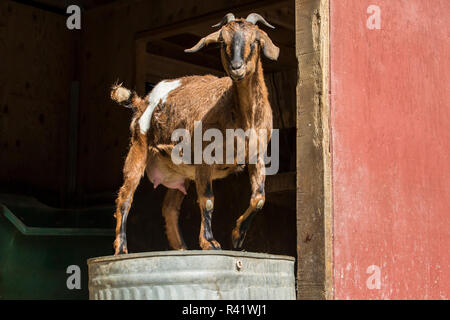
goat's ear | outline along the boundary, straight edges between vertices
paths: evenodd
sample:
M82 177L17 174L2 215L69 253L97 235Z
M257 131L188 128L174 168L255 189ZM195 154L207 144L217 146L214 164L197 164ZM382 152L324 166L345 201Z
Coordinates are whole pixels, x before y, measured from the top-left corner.
M258 30L259 36L258 34L259 40L259 41L263 50L264 55L269 59L272 60L277 60L278 58L280 49L276 46L274 45L272 41L269 37L264 31L260 30Z
M219 31L214 32L203 38L193 47L189 49L185 49L184 52L189 53L197 52L205 46L210 44L219 42L219 41L221 30L217 30Z

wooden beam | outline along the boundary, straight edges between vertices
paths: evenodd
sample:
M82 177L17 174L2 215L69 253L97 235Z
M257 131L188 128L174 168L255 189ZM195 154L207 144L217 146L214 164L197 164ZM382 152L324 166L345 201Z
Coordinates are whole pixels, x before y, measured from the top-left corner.
M155 36L161 38L165 38L180 33L180 29L184 33L195 33L196 28L198 31L198 25L202 25L203 29L205 25L211 26L221 20L226 13L232 12L237 16L245 16L252 12L263 10L268 10L284 6L290 1L286 0L265 0L261 1L256 1L249 4L233 7L226 10L220 10L193 18L182 21L169 25L136 33L136 39L140 39Z
M328 126L329 122L329 49L329 0L296 0L296 53L299 63L299 76L297 87L297 177L298 184L297 195L297 238L298 258L297 273L298 299L332 299L332 226L330 130Z
M147 43L147 51L148 53L167 57L173 59L187 62L192 64L214 69L220 72L223 72L223 69L219 54L214 55L206 54L202 52L198 52L195 54L186 54L184 51L185 48L176 44L164 40L153 38Z
M33 7L42 10L58 14L63 16L67 14L66 13L65 8L64 8L57 3L55 3L47 1L43 1L23 0L11 0L14 2Z

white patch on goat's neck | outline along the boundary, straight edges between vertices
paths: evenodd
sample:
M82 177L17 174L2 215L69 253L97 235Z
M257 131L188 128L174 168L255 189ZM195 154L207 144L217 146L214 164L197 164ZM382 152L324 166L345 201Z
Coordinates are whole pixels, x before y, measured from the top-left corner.
M151 92L148 98L148 104L147 108L140 118L139 121L140 130L142 134L145 134L148 130L150 126L151 120L152 115L155 108L160 102L165 103L168 96L171 91L177 88L181 85L181 80L176 80L174 81L162 81L155 86Z

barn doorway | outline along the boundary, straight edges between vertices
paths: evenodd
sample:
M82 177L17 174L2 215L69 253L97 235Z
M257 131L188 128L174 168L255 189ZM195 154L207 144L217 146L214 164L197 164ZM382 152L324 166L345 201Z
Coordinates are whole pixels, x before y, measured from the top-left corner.
M277 253L296 256L295 216L296 164L295 126L297 61L295 55L295 26L294 1L279 1L251 5L237 6L224 12L219 10L200 17L194 17L184 21L137 33L135 39L135 85L139 93L144 94L155 84L164 79L169 79L191 74L212 74L220 77L225 75L222 65L218 46L210 46L193 55L184 54L184 49L196 43L204 36L214 30L211 26L221 20L225 13L232 12L238 17L245 17L252 12L261 13L276 26L275 30L268 31L272 39L280 48L280 56L278 62L262 61L274 119L274 128L279 129L280 159L280 168L278 174L267 177L266 188L267 201L263 211L254 222L253 231L249 231L246 240L246 250L262 252L279 252ZM225 249L232 249L230 234L236 219L244 212L248 205L250 188L248 180L248 172L241 175L214 182L216 205L213 226L214 234ZM196 203L195 190L191 193L184 202L182 209L181 226L188 247L197 248L197 240L199 215ZM152 221L136 221L135 225L149 225ZM145 219L155 220L147 215ZM131 243L144 243L136 240ZM158 209L156 215L161 216ZM155 202L160 203L159 197Z
M66 25L66 5L57 0L5 1L0 5L0 13L4 24L20 33L23 40L8 36L7 29L0 26L0 46L5 45L7 58L14 59L14 66L4 66L0 75L0 101L2 109L0 147L10 156L0 158L2 167L7 168L0 177L2 193L12 192L34 197L48 206L64 210L111 211L111 220L101 220L105 228L113 225L114 200L122 181L122 167L129 143L129 129L130 111L114 104L109 97L110 86L117 80L145 95L159 80L193 74L224 75L217 47L209 47L199 53L188 55L182 52L214 29L210 28L230 11L237 17L245 17L252 12L261 13L275 28L266 30L275 44L281 48L278 62L263 60L263 66L273 112L273 127L279 129L280 165L278 174L268 177L266 183L266 203L262 212L254 219L244 244L244 250L294 256L297 260L298 299L331 298L331 197L328 119L328 0L271 0L213 1L179 0L151 1L129 0L81 0L73 2L82 8L81 30L67 30ZM130 252L169 250L160 206L165 193L164 187L156 189L144 178L138 188L128 222L128 243ZM231 249L231 230L248 205L250 190L247 172L214 183L216 207L212 224L214 234L224 249ZM192 187L181 208L180 224L188 249L197 249L200 217L194 188ZM42 82L41 74L47 74L47 82ZM104 250L112 254L112 238L110 247ZM32 63L37 56L40 64ZM20 123L22 127L9 125Z

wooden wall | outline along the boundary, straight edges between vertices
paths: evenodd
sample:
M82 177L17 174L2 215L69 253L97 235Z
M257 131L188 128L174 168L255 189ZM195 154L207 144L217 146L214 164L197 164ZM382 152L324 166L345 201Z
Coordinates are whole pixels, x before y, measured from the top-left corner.
M52 201L58 203L66 184L66 159L68 142L69 108L69 97L74 63L73 36L66 28L64 16L8 1L1 1L0 7L0 168L1 192L33 193L37 191Z

